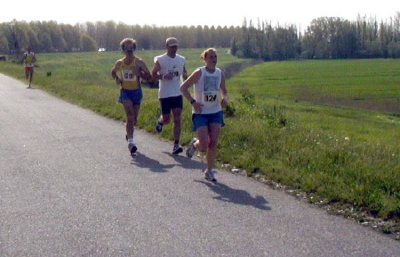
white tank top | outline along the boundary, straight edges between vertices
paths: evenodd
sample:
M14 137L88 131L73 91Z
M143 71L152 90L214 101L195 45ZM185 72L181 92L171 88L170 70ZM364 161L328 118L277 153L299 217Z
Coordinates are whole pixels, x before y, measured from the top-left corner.
M202 74L198 82L194 86L194 99L203 105L201 114L209 114L216 113L222 110L220 103L220 94L221 74L221 70L217 67L213 73L210 73L203 67L200 68ZM192 111L194 114L194 110L192 107Z
M182 94L180 90L180 86L182 83L182 78L183 68L185 64L185 58L177 54L174 59L170 57L166 54L154 57L154 62L158 61L160 65L160 69L159 73L165 75L168 73L174 73L174 76L172 80L160 80L159 85L158 98L164 98L178 96Z

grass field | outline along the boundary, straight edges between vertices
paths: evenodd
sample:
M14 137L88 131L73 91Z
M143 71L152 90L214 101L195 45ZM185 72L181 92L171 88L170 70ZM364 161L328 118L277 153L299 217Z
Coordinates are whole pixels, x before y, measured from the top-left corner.
M257 177L277 187L284 187L294 194L305 195L309 201L327 207L332 211L356 218L361 222L369 222L373 217L387 222L380 228L384 233L400 234L400 60L384 59L367 60L329 60L270 62L259 64L242 70L226 82L231 96L231 106L226 111L226 126L222 132L218 160L221 167L245 171L248 176ZM38 54L38 67L35 72L34 85L57 96L108 117L122 121L126 120L121 105L117 103L118 89L110 75L110 70L116 59L122 57L120 52ZM160 113L156 89L146 87L138 127L153 132L156 119ZM199 49L180 49L179 53L186 57L189 73L202 64ZM24 80L21 64L9 61L0 63L0 72ZM189 105L185 103L183 122L182 144L187 144L192 137ZM219 67L226 68L249 62L226 54L222 48L219 52ZM163 51L137 51L137 55L143 58L151 69L154 57ZM172 126L166 126L161 136L172 141ZM51 77L46 76L47 71L53 72Z
M249 77L256 80L264 80L259 90L254 91L261 96L312 102L322 104L328 104L340 106L349 106L358 108L382 111L400 114L399 96L399 86L400 80L399 61L392 59L383 60L371 59L364 60L304 61L276 62L265 63L235 77L235 85L247 83Z

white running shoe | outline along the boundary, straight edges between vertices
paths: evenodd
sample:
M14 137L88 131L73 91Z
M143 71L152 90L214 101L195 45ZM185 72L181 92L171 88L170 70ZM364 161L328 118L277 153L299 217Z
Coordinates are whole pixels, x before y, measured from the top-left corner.
M210 170L208 170L206 169L204 173L205 175L205 179L212 182L217 182L216 178L214 176L214 171Z
M194 144L197 140L197 138L193 138L190 143L189 146L186 151L186 155L188 158L192 158L195 152L196 152L196 148L195 148Z

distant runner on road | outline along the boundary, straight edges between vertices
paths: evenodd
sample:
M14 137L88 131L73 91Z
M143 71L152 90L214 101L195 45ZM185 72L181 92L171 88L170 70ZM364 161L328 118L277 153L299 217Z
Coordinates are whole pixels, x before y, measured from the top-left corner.
M36 61L36 57L34 52L31 51L31 47L29 45L27 48L27 53L26 51L23 55L23 61L25 72L25 76L26 78L29 82L28 89L33 88L31 84L32 84L34 70L34 66Z

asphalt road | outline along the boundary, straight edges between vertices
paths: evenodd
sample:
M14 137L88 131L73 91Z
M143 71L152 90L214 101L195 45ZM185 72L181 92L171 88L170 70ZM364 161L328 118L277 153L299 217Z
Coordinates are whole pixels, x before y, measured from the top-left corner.
M358 256L363 257L400 256L400 242L344 218L329 215L325 211L297 200L293 197L248 178L221 170L216 175L219 183L212 183L203 179L202 170L205 164L199 159L171 155L171 144L143 131L137 131L135 136L140 155L133 160L129 155L125 139L124 124L107 119L89 111L62 101L37 89L26 89L25 83L0 75L0 256L174 256L297 256Z

